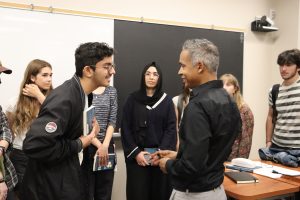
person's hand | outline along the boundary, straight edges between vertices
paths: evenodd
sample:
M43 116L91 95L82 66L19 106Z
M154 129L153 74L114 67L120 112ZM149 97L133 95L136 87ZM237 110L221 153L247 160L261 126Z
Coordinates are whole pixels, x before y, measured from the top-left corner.
M94 116L92 124L93 128L90 134L92 134L93 132L95 138L96 136L99 132L100 131L100 127L95 117Z
M41 95L43 95L40 89L39 88L36 84L26 84L24 88L22 90L23 95L29 96L35 98L39 99L37 98Z
M143 151L141 151L135 158L138 164L138 165L142 166L146 166L149 165L149 164L145 158L144 156L146 155L146 154L150 156L149 152Z
M150 155L151 157L151 165L154 166L158 166L160 157L159 154L157 154L156 152Z
M109 156L108 155L108 146L104 144L103 144L99 146L97 152L95 153L99 156L100 166L106 166L108 163Z
M177 152L176 151L166 150L161 150L156 152L155 151L154 155L157 155L161 158L166 158L175 159L177 155Z
M6 184L7 183L4 182L0 183L0 200L6 200L7 196L8 189Z
M159 161L159 166L162 172L166 174L167 174L166 167L166 162L171 158L164 157L166 158L161 158Z
M266 141L266 146L267 148L271 147L272 143L271 141L267 142Z
M97 118L94 118L92 124L93 128L91 132L87 135L86 136L82 135L79 139L80 139L82 143L82 147L84 148L88 146L92 143L92 141L96 136L98 133L100 129L100 128L96 119Z
M26 96L27 96L37 99L41 105L43 103L46 97L45 96L41 91L37 85L35 84L26 84L22 90L22 94Z

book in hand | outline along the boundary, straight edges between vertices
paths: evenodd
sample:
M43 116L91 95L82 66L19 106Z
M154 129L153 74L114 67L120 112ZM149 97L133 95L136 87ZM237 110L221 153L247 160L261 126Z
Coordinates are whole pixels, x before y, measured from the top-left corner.
M93 105L83 111L83 135L88 135L91 131L93 127L92 125L93 119L95 115L95 108Z
M108 155L109 157L107 165L103 166L100 165L100 157L97 153L94 157L93 170L94 171L109 170L113 170L116 164L116 157L115 153L109 153Z
M240 183L256 183L260 181L255 177L249 173L247 172L241 172L231 171L229 172L225 172L225 175L229 178L235 182L239 184Z

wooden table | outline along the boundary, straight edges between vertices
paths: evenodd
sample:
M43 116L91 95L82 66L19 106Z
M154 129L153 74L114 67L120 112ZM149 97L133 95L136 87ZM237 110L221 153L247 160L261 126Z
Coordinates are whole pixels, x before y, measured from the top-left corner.
M271 197L289 194L293 193L298 192L300 191L300 181L299 184L295 184L295 181L289 182L289 180L280 178L281 179L274 179L259 175L255 174L251 174L254 176L258 178L259 179L259 183L240 184L237 184L225 176L223 184L226 194L230 197L237 199L247 200L254 199L270 198Z

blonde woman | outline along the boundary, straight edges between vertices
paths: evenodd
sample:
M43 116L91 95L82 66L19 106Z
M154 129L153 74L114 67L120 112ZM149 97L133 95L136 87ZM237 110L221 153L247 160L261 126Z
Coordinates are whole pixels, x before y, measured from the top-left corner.
M182 93L172 98L172 100L174 104L175 108L176 119L177 140L176 149L178 152L179 146L179 132L180 122L182 118L185 107L188 105L190 96L190 89L184 86L184 82L183 85L183 89Z
M254 119L253 114L250 108L245 102L242 96L240 91L240 87L238 81L234 75L230 74L225 74L220 77L220 78L223 82L223 87L234 100L236 102L239 109L242 121L242 130L241 134L238 135L232 147L232 151L228 159L228 160L232 160L234 158L240 157L244 158L248 158L250 153L251 148L253 131L254 123Z
M52 89L52 69L51 65L47 61L36 59L31 61L28 65L24 74L24 78L21 84L20 89L19 95L17 101L9 106L7 110L7 114L9 121L10 126L14 135L13 150L10 157L15 167L18 177L18 183L15 189L16 195L19 196L19 192L22 186L22 182L23 178L26 168L28 159L23 150L23 140L25 139L26 133L34 119L36 118L39 112L41 104L42 104L46 97Z

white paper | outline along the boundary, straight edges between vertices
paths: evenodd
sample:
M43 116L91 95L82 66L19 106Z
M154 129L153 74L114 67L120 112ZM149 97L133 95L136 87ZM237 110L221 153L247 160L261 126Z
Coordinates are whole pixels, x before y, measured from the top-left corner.
M300 172L299 171L287 169L282 167L274 166L273 165L273 170L277 172L278 173L285 175L292 176L300 176Z
M279 178L283 175L279 174L273 173L272 174L273 168L262 167L262 168L257 169L253 170L253 173L265 176L272 178Z

